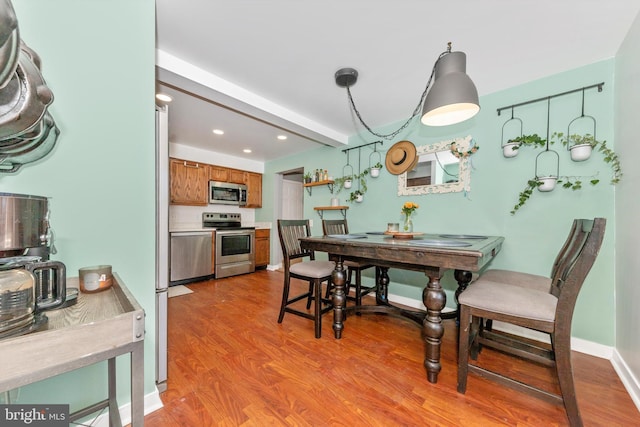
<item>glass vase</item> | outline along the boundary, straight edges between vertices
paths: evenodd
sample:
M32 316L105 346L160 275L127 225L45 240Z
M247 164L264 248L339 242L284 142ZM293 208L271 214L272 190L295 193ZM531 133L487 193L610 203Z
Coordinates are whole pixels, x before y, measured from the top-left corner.
M403 228L403 232L407 232L409 233L413 232L413 224L411 216L411 214L406 214L405 217Z

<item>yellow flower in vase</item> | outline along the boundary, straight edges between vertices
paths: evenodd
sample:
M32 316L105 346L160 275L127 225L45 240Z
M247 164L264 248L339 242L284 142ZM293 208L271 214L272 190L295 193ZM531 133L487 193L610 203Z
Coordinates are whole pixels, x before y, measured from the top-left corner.
M405 219L403 229L404 232L409 232L409 233L413 232L413 225L412 221L411 216L414 211L419 208L418 204L411 202L405 202L402 208L401 213L405 214Z

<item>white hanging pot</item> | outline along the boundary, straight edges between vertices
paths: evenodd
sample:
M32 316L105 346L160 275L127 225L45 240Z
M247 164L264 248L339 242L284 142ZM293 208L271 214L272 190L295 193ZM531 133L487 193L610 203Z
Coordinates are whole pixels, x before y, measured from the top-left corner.
M588 143L585 144L573 145L570 150L571 159L576 162L581 161L587 160L590 156L592 152L592 145Z
M518 149L522 143L509 140L508 139L506 143L502 143L504 140L505 128L507 124L513 121L519 123L520 131L520 136L522 136L523 124L521 119L513 116L513 107L511 113L511 118L506 121L502 126L501 144L503 149L503 156L506 158L511 158L517 156L518 152Z
M543 177L538 177L537 180L542 183L541 185L537 187L539 191L543 192L547 192L552 191L555 187L558 177L556 176L545 176Z
M519 151L520 143L514 142L507 142L503 147L503 156L507 158L511 158L517 156L517 155Z
M363 200L363 195L360 194L356 196L356 201L357 203L361 203Z
M344 181L344 188L346 189L350 189L352 186L352 180L349 179Z
M374 178L377 178L379 176L380 172L380 168L371 168L370 171L370 176Z

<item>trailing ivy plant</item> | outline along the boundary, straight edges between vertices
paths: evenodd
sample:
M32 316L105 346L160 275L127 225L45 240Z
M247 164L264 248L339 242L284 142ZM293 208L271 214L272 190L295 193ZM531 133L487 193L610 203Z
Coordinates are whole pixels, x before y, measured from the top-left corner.
M334 179L334 184L336 187L335 193L338 194L344 187L344 182L349 179L353 180L352 186L355 186L358 181L359 183L359 189L351 192L348 201L351 202L356 200L358 194L363 195L367 192L367 185L366 176L369 174L370 168L365 168L360 174L354 175L350 175Z
M533 193L533 191L539 187L543 183L534 178L527 181L527 185L524 190L519 193L518 202L510 213L513 215L526 203Z
M606 141L598 141L590 134L578 135L580 134L573 134L566 138L562 132L556 132L550 137L549 144L554 144L556 140L566 147L583 144L590 144L593 150L597 150L603 154L603 161L612 167L612 177L610 182L613 186L618 183L623 175L620 162L617 154L606 145ZM527 202L532 195L534 190L543 183L534 178L527 181L527 185L524 190L519 193L518 202L510 213L513 215ZM558 179L557 183L562 184L562 188L569 189L575 191L583 188L583 177L569 176L563 176ZM512 139L511 142L519 142L523 145L533 146L534 148L546 146L546 141L536 134L531 135L525 135ZM595 176L591 176L588 182L592 185L596 185L601 181Z
M518 143L518 146L514 147L514 149L517 149L521 146L531 146L535 148L540 147L542 148L546 146L547 141L535 133L531 135L523 135L513 138L509 139L508 143Z
M573 134L566 137L563 133L557 132L552 135L553 139L557 138L565 147L570 147L575 145L590 144L593 150L597 150L603 154L603 161L608 164L609 164L612 169L612 178L610 183L614 185L618 183L623 175L619 159L616 153L606 145L606 141L599 141L595 139L593 135L589 134L580 135L578 134Z

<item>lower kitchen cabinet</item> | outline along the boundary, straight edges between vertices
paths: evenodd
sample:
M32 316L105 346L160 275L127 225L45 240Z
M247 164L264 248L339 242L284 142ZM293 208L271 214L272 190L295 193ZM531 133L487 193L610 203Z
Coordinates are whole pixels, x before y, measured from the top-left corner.
M269 264L270 258L270 229L256 229L255 234L255 264L256 268L260 268L265 267Z

